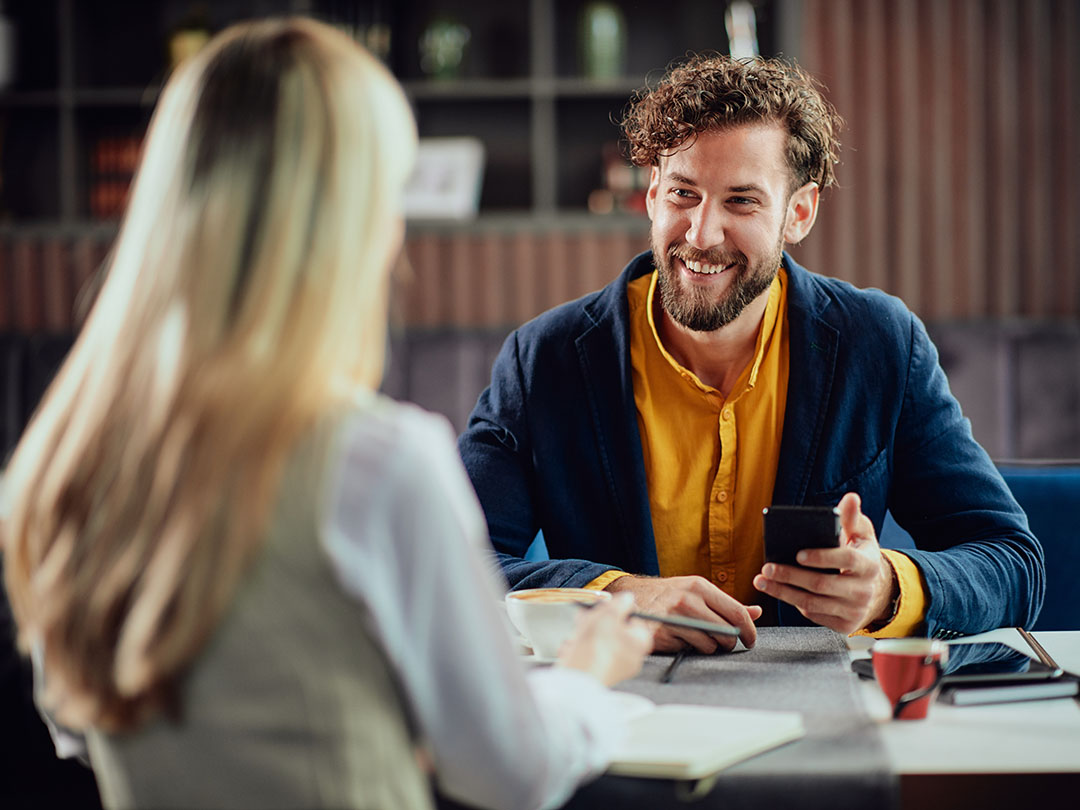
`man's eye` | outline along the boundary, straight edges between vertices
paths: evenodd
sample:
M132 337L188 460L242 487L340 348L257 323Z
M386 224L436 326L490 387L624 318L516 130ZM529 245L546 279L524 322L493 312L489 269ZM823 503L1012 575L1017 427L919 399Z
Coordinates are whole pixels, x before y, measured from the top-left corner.
M728 200L732 203L738 205L752 205L756 202L752 199L744 197L735 197Z
M671 193L678 197L684 198L691 198L694 196L693 192L687 189L678 188L674 189L673 188Z

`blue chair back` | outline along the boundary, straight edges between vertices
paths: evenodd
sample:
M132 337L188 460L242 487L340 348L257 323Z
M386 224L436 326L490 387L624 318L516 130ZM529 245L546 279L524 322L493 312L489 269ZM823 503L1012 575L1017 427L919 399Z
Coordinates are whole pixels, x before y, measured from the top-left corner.
M1080 630L1080 516L1080 464L1055 464L1023 466L1001 464L1000 469L1006 482L1028 517L1031 531L1041 542L1045 552L1047 580L1045 601L1033 630Z
M999 468L1008 486L1028 517L1032 533L1040 540L1045 553L1047 582L1045 600L1034 630L1080 630L1080 463L1000 463ZM911 537L887 514L880 540L882 547L901 549L914 548Z

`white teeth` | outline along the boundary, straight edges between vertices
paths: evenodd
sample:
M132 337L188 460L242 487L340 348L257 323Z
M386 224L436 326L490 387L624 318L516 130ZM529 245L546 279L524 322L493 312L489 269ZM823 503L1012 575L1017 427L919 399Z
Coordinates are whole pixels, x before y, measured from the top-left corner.
M703 264L695 261L684 260L684 264L693 272L703 274L716 274L721 272L727 267L723 266Z

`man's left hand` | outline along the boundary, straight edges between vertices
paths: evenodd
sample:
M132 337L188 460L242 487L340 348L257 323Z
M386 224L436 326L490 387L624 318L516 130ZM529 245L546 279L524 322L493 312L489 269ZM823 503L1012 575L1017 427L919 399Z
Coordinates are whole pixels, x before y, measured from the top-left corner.
M891 616L894 591L898 587L893 567L881 552L871 521L861 511L861 500L856 493L849 492L840 501L841 534L839 547L826 549L804 549L797 556L798 563L808 568L766 563L752 583L757 589L792 605L811 621L847 635L873 624L887 621ZM839 569L839 574L809 569Z

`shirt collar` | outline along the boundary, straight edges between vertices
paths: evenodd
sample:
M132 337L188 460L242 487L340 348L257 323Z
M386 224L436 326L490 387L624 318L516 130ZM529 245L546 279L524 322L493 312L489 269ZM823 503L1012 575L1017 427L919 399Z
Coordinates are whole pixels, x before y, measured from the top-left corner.
M781 265L770 287L766 308L757 335L754 357L749 367L749 375L744 372L729 398L732 400L745 390L754 388L758 378L759 370L766 353L766 348L779 318L783 287L786 281L786 273ZM668 351L660 339L655 320L654 300L658 281L658 270L654 270L651 277L646 303L647 318L652 337L665 360L683 377L691 381L700 389L708 393L719 393L715 388L702 382L695 374L681 365Z

